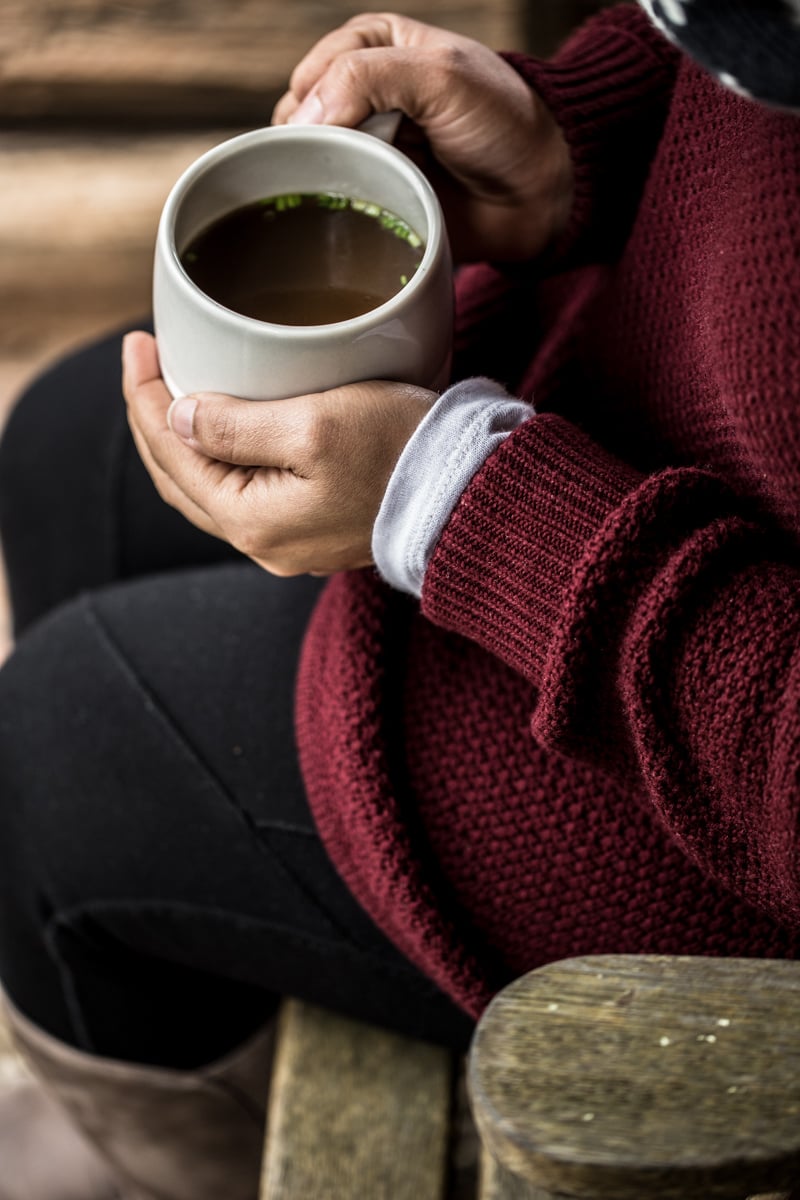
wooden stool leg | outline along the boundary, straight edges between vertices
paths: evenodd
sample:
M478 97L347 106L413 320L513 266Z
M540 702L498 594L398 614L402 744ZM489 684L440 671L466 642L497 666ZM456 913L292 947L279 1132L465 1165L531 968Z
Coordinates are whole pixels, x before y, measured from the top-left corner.
M283 1004L274 1061L260 1200L444 1200L454 1057L445 1049L347 1019L295 1000Z
M559 1200L553 1193L545 1191L507 1170L485 1150L481 1158L479 1190L477 1200Z
M618 955L577 958L548 965L515 981L495 998L480 1021L471 1048L468 1080L474 1115L489 1160L481 1200L739 1200L780 1195L778 1189L793 1189L800 1176L800 963L792 961Z

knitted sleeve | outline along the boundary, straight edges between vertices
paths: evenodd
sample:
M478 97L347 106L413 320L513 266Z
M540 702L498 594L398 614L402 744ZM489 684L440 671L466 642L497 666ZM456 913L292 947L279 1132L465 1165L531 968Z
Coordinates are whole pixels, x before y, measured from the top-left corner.
M575 183L575 197L570 225L545 262L549 269L596 259L614 259L632 223L649 166L660 137L681 55L639 8L626 5L610 9L584 24L551 62L513 53L503 56L542 97L559 124L571 149Z
M800 561L772 530L751 517L719 478L698 468L673 468L645 477L610 456L575 427L554 414L540 414L511 434L469 486L437 546L423 582L422 611L433 621L478 643L510 665L540 689L531 727L538 742L632 782L661 815L677 841L702 869L783 922L800 921L800 826L797 807L800 772Z
M690 63L681 74L635 226L620 260L609 270L576 272L576 279L596 272L605 281L592 305L562 307L555 338L537 364L541 410L507 437L471 480L443 531L423 578L422 611L432 622L478 644L530 682L535 692L530 723L536 742L626 784L631 800L654 810L674 840L704 873L786 926L800 926L800 343L796 298L800 243L796 200L800 168L800 121L735 96ZM630 449L629 462L600 444L604 427L596 406L613 406L620 386L618 417L654 440L643 454L634 434L607 441ZM581 237L587 238L606 208L599 184ZM628 352L638 365L631 372L617 357ZM598 387L595 399L573 391L576 387Z
M529 358L530 322L530 292L542 277L592 263L616 260L632 226L649 168L659 143L681 55L637 6L619 5L596 16L577 31L551 62L509 52L503 56L543 98L564 132L573 160L575 195L570 222L555 246L528 265L473 264L460 270L457 280L457 317L453 379L457 381L475 375L488 375L514 390Z

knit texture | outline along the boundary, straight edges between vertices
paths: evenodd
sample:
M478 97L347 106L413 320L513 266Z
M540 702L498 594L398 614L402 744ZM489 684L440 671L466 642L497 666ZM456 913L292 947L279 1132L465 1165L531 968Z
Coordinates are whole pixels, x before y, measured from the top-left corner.
M426 573L421 607L364 571L336 576L322 595L304 646L296 700L302 769L320 832L351 891L402 950L473 1015L508 978L553 959L583 953L652 952L796 957L800 948L800 320L795 297L800 268L800 121L737 96L676 51L637 8L606 11L575 36L552 65L509 56L561 121L574 156L578 189L572 225L548 261L521 273L474 267L460 277L457 377L480 371L535 397L538 414L508 437L477 474L453 512Z

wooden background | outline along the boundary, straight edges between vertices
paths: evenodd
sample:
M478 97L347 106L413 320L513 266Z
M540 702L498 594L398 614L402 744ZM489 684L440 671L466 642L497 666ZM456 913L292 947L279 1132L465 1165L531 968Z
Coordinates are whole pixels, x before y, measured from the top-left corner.
M283 0L69 0L0 0L0 414L7 409L14 392L33 369L69 344L148 310L152 246L158 214L169 187L188 163L210 145L234 133L266 122L294 64L321 34L365 7L363 0ZM547 54L570 26L599 4L599 0L414 0L401 10L477 38L496 48L523 47Z
M34 372L68 347L138 318L149 311L152 250L159 212L169 189L182 170L204 150L236 132L268 123L272 105L285 88L291 69L316 38L357 12L386 5L355 0L131 0L0 0L0 427L22 385ZM495 48L521 48L548 55L573 25L608 0L412 0L397 7L407 14L472 36ZM0 599L0 646L3 637Z

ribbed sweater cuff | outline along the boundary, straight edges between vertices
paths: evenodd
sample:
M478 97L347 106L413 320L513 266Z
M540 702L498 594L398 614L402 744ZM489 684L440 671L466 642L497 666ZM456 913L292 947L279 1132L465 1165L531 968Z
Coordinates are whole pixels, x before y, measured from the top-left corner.
M628 229L660 133L680 55L638 9L620 7L587 23L552 61L542 61L514 52L503 56L540 95L559 124L571 150L574 173L574 202L569 225L548 256L548 262L562 264L595 230L598 235L592 248L602 258L612 256Z
M565 421L552 414L540 414L509 436L476 476L453 513L426 571L422 594L423 613L435 623L481 644L535 684L540 681L555 629L563 617L567 595L576 571L608 517L643 477L615 459Z

